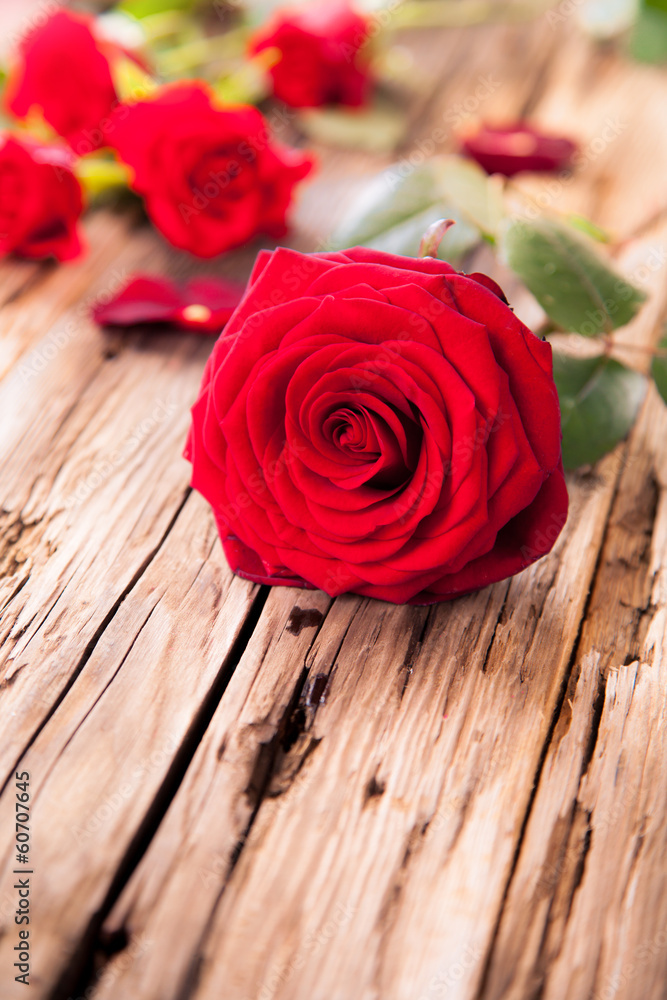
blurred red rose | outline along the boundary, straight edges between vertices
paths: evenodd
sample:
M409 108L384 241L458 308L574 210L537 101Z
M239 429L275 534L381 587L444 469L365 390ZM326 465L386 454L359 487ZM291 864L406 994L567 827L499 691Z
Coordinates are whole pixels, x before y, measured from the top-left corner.
M572 141L567 138L543 134L525 123L519 123L505 127L482 126L475 134L465 137L462 144L464 151L479 163L488 174L498 173L510 177L522 171L547 172L563 169L567 166L577 147Z
M237 106L222 110L213 106L208 91L201 83L180 83L163 88L155 99L119 108L114 116L112 142L122 160L132 168L134 176L130 186L145 199L146 210L154 224L173 245L205 258L244 244L260 233L279 238L286 232L285 219L295 184L310 172L314 161L306 154L274 143L262 114L251 106Z
M565 522L568 502L561 460L559 402L552 375L551 347L528 331L484 276L460 274L441 260L400 257L357 247L340 253L303 255L284 248L260 254L246 294L211 353L196 404L185 455L193 463L192 484L211 503L231 569L256 582L318 587L333 595L349 591L393 602L432 603L480 588L515 573L549 551Z
M7 87L6 102L9 110L19 118L25 117L33 106L40 108L46 121L66 140L78 155L83 155L106 144L105 134L109 124L109 117L117 99L108 62L92 31L93 19L61 9L51 16L45 24L32 30L21 42L17 59L10 71Z
M343 0L338 2L320 3L297 9L277 12L271 21L254 36L250 44L250 51L253 55L268 49L276 49L280 58L270 71L275 96L292 107L316 107L329 104L360 106L366 98L370 82L368 61L360 51L368 37L368 21Z
M80 255L82 247L77 228L77 223L83 207L81 188L71 169L72 156L67 150L39 144L11 136L5 136L0 139L0 254L15 253L26 258L37 259L53 256L59 260L68 260Z

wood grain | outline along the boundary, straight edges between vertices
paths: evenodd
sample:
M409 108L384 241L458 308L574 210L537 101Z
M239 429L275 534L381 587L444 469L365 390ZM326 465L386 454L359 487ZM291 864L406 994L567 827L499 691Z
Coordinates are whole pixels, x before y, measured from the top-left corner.
M35 903L32 995L41 1000L93 997L109 1000L395 1000L609 1000L663 1000L667 965L666 913L665 649L667 512L664 404L651 392L630 439L595 467L570 478L571 517L552 554L513 580L432 609L397 607L352 596L332 600L317 592L255 587L229 575L206 503L188 491L188 467L179 454L210 342L156 332L103 336L88 320L89 302L137 268L183 274L191 265L130 219L99 212L87 221L91 255L68 269L5 261L0 269L0 450L4 491L0 518L1 774L6 783L18 764L32 773ZM404 35L416 65L403 164L455 147L454 124L526 115L579 140L583 158L574 174L520 178L515 184L539 207L587 214L611 231L620 268L651 292L646 308L623 335L634 363L657 337L666 313L664 71L631 64L614 50L587 42L569 18L555 27L545 16L530 24ZM303 191L294 246L322 245L357 187L390 159L320 148L320 177ZM0 797L0 981L7 1000L24 995L10 973L14 943L12 785ZM251 248L223 264L229 274L248 274ZM540 321L533 303L517 294L520 315Z

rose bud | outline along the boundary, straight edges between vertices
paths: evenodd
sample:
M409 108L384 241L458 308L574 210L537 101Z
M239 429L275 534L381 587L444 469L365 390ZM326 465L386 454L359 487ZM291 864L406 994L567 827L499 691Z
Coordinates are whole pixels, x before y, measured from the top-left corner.
M52 256L61 261L74 258L83 251L77 227L83 206L82 192L78 181L71 169L72 156L66 149L41 145L32 141L7 135L0 137L0 254L14 253L25 258L40 259Z
M565 522L568 502L562 466L559 403L552 375L551 346L531 334L484 276L460 274L441 260L399 257L364 248L306 255L282 248L260 253L245 296L215 346L206 367L185 452L192 465L192 484L211 504L230 566L239 575L258 582L320 588L335 596L348 591L393 602L426 604L452 598L514 574L550 550Z
M274 95L292 107L315 107L331 104L358 106L365 101L370 83L368 60L361 50L368 37L368 21L346 2L320 3L297 9L280 11L250 41L250 54L255 55L269 49L276 51L278 59L270 70Z
M82 156L105 144L110 114L117 101L109 64L101 46L93 35L93 18L59 9L42 25L32 30L20 43L18 57L9 74L5 104L19 118L25 117L34 106L40 108L45 119L59 135L63 136L78 155Z
M497 173L510 177L522 171L545 172L561 170L567 167L577 147L574 143L566 138L542 134L523 122L508 127L497 127L483 126L475 134L467 136L462 143L463 150L481 166L489 174Z
M286 232L286 213L291 201L295 184L310 172L314 161L306 154L274 143L262 114L251 106L238 106L226 109L215 108L203 83L180 83L163 88L155 99L119 108L114 115L112 141L120 157L133 171L132 189L143 197L148 215L161 233L175 246L202 257L210 257L243 244L261 233L278 238Z

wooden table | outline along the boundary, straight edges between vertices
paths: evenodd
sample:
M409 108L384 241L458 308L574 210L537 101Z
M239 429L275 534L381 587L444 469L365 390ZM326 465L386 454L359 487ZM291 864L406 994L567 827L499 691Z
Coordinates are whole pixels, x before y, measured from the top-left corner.
M1 997L192 1000L658 1000L667 996L667 774L665 744L667 581L667 421L665 407L652 390L630 439L593 469L570 477L571 516L554 552L518 577L462 599L430 608L399 607L361 598L250 585L227 571L208 506L191 490L182 445L210 342L174 333L104 336L87 317L91 298L114 289L136 268L180 274L190 265L129 217L97 212L87 222L90 252L83 262L59 268L9 260L1 268L2 638L0 847ZM532 177L521 184L554 208L585 213L620 237L619 266L651 291L649 303L623 338L644 347L657 339L665 310L666 72L632 63L583 39L569 14L559 21L406 35L433 87L413 98L407 155L444 123L452 149L449 124L484 79L494 82L474 111L485 117L526 115L580 140L583 160L571 180ZM309 248L327 235L353 189L390 159L322 149L319 178L303 193L294 245ZM31 989L15 982L18 901L15 820L15 771L31 774ZM223 260L221 273L246 275L254 250Z

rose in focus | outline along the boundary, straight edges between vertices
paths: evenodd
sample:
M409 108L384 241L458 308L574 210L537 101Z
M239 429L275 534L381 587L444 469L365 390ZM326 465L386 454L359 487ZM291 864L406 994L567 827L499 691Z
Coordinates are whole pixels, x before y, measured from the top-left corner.
M83 208L82 192L78 181L72 171L72 157L67 149L39 144L31 140L6 135L0 138L0 254L13 253L31 259L40 259L52 256L61 261L74 258L81 252L82 246L78 231L78 221Z
M262 114L251 106L216 108L204 84L180 83L163 88L154 99L118 108L113 118L112 143L121 158L133 171L132 189L143 196L150 219L172 244L202 257L210 257L246 243L260 233L279 238L286 232L286 214L292 200L294 186L311 171L313 162L306 154L274 143Z
M368 21L344 0L307 5L302 8L277 12L271 21L254 36L250 45L250 54L255 55L268 50L275 50L277 60L270 69L274 95L292 107L316 107L332 104L358 106L365 102L370 84L369 65L362 49L368 38Z
M303 255L283 248L260 254L246 294L212 352L193 413L186 453L193 465L192 484L211 504L231 569L257 582L319 587L334 596L348 591L394 602L433 603L482 587L515 573L551 549L565 521L568 501L561 463L559 406L551 368L551 350L515 317L498 286L484 275L462 275L441 260L404 258L360 248L339 253Z
M110 126L110 116L117 99L108 60L93 33L94 19L60 9L43 24L30 32L21 42L17 59L10 72L7 88L6 102L9 110L19 118L25 118L33 107L39 108L45 119L59 135L63 136L78 155L84 155L106 144L106 133Z

